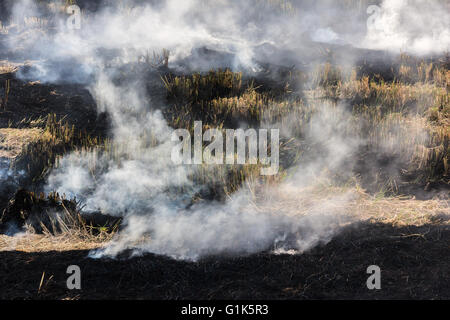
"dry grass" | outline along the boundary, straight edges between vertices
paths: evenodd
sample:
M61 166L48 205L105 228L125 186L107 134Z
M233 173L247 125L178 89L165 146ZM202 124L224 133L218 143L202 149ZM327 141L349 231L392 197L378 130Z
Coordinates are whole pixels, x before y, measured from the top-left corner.
M5 74L12 73L16 72L21 64L13 63L9 61L4 60L0 60L0 74Z
M374 223L378 222L398 227L401 226L421 226L431 224L437 224L450 226L450 208L448 200L418 200L410 198L400 197L372 198L374 197L366 195L359 201L355 203L355 211L359 217L364 218Z
M340 101L351 106L352 119L348 123L346 130L350 136L357 137L366 142L368 152L382 157L386 155L394 159L399 171L410 181L419 184L425 184L430 181L448 181L449 166L450 116L450 102L448 89L450 82L449 73L445 66L423 61L408 61L411 66L408 76L411 81L398 80L406 75L400 75L392 81L384 81L380 75L358 75L357 69L349 70L327 63L316 67L306 74L290 73L278 86L286 88L283 92L274 91L255 84L256 79L243 79L242 74L234 74L229 70L179 77L168 76L163 79L169 100L173 104L164 111L171 127L193 129L193 120L203 120L204 131L211 127L219 128L235 128L245 123L250 127L256 127L263 123L275 123L280 127L290 127L295 139L305 145L309 144L303 138L313 115L320 114L322 105L331 101ZM297 81L308 83L303 98L291 95L289 87ZM396 186L404 178L396 177L385 178L380 184L394 192L398 191ZM337 115L341 109L334 107Z
M99 248L105 245L105 239L99 238L87 238L64 234L62 235L52 236L40 234L35 234L24 233L14 236L0 235L0 251L10 251L33 252L63 251L80 250L89 250Z
M24 148L29 144L36 142L40 137L42 133L42 130L37 128L24 129L10 128L0 128L0 158L4 158L13 159L20 155Z
M91 150L100 146L105 147L109 145L109 141L98 137L91 136L84 130L79 130L65 122L64 119L58 119L55 114L49 114L40 132L39 138L29 144L25 145L13 165L18 168L26 168L30 181L37 182L41 181L45 179L50 170L55 166L65 153L76 150L84 151ZM41 123L44 121L34 120L31 124L36 122Z
M316 214L318 209L327 211L335 216L336 220L342 226L369 222L375 225L379 223L397 228L411 226L418 227L430 225L450 226L450 204L448 200L431 200L423 201L408 197L382 197L369 195L359 188L351 187L344 188L327 185L319 185L301 188L290 185L286 185L259 193L254 189L255 196L249 205L262 212L284 213L293 216L303 216ZM60 231L46 231L42 234L35 234L30 227L27 232L12 236L0 235L0 251L44 252L53 251L88 250L105 246L117 234L113 232L107 232L93 233L91 229L75 220L65 219L58 222Z
M450 201L437 199L429 200L418 200L410 196L400 196L386 197L380 194L370 195L358 186L336 187L328 180L324 179L321 183L306 187L299 187L292 184L286 184L276 188L263 188L259 191L253 190L255 196L253 203L259 211L282 213L294 216L302 216L319 213L320 214L329 212L343 221L360 222L366 221L391 225L396 227L403 226L420 226L437 223L444 225L450 225Z
M9 225L11 229L22 227L24 231L12 237L5 235L0 236L0 251L15 250L24 250L24 249L41 251L54 250L58 251L80 249L89 249L97 247L112 239L119 227L120 219L110 226L94 224L91 220L86 220L80 212L79 204L75 199L68 200L56 193L51 193L46 196L42 193L38 195L32 192L27 192L21 189L10 202L8 206L0 217L0 223Z

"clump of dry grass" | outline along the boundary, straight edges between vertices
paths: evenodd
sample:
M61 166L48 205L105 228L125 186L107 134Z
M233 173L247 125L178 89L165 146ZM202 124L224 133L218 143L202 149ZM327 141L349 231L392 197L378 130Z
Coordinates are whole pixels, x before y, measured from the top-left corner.
M293 101L276 99L269 93L265 92L258 92L257 88L250 85L246 90L239 95L229 97L215 96L209 99L199 101L193 105L193 103L175 104L165 111L166 118L167 118L172 127L192 129L194 121L202 120L205 131L209 128L236 128L244 122L251 126L256 127L260 125L262 121L276 122L281 121L286 117L296 112L303 101L297 99Z
M83 150L91 150L103 146L109 146L108 140L90 136L86 131L76 129L73 125L71 126L62 119L57 119L56 114L49 114L44 127L38 139L32 143L25 145L21 153L14 161L13 167L18 168L25 168L28 174L29 181L33 183L38 183L44 180L49 172L58 162L65 153L78 149Z
M6 79L8 80L5 80L4 91L3 97L1 98L0 103L0 110L6 110L8 103L9 96L11 88L10 85L10 79Z
M395 226L419 226L432 224L450 225L450 209L448 200L417 200L413 198L401 196L389 197L382 197L372 196L365 194L360 200L355 203L355 211L360 217L375 223L378 222Z
M242 82L242 73L235 73L227 69L227 70L210 71L209 73L201 75L197 73L190 76L164 76L162 79L167 90L167 95L169 100L178 100L194 102L209 100L214 97L235 96L240 95L243 89Z
M0 128L0 158L4 158L13 159L20 155L26 145L36 142L42 134L42 130L38 128L21 129L15 128Z
M10 61L0 61L0 74L4 74L13 73L17 71L19 66L17 64L9 62Z
M0 225L3 230L24 230L33 237L38 234L42 235L46 238L55 238L66 240L66 242L76 239L81 242L85 241L89 243L93 242L98 243L111 239L118 228L121 220L117 219L111 222L107 222L103 225L99 225L90 218L88 219L81 214L79 204L75 199L68 200L56 193L51 193L45 196L43 193L37 194L23 190L19 190L0 216ZM21 239L20 234L18 239Z
M450 148L449 150L450 132L450 108L448 87L450 83L449 71L445 65L426 61L418 61L404 55L396 77L393 81L386 81L379 75L362 75L358 78L356 69L346 74L337 67L326 64L313 71L313 85L306 92L306 98L313 103L324 98L345 101L352 106L352 113L359 125L354 128L354 134L366 141L367 150L371 150L368 154L385 156L392 159L392 167L396 165L401 173L397 176L384 178L392 191L398 191L396 185L404 178L417 184L424 184L429 181L441 181L448 184Z

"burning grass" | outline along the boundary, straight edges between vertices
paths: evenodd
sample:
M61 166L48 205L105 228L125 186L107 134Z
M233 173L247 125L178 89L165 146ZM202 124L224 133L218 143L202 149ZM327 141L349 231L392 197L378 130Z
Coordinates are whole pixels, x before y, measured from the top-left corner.
M10 231L14 232L24 227L30 232L56 236L63 234L71 236L85 237L89 238L95 236L102 238L107 238L116 231L120 223L121 219L106 216L99 214L82 215L80 206L76 199L69 200L57 193L51 193L47 195L40 193L39 195L22 189L17 191L13 199L9 201L8 205L3 211L0 217L0 224L2 231Z
M265 196L263 191L251 190L254 194L253 202L248 204L263 212L285 212L292 216L306 216L312 213L314 208L321 208L326 201L339 195L351 194L351 200L334 201L333 208L327 206L327 210L341 213L336 222L342 227L367 223L374 225L381 224L395 228L414 227L420 227L430 225L438 225L444 228L450 228L450 208L448 200L431 200L423 201L408 197L386 197L378 195L369 195L359 188L347 187L336 187L324 184L312 187L300 188L287 185L272 191ZM40 208L42 220L27 224L26 232L14 236L0 235L0 251L42 252L55 251L90 250L104 247L111 241L120 239L120 233L116 234L118 226L117 221L112 228L91 225L76 211L68 200L58 200L55 195L50 195L47 199L42 196L37 197L30 192L29 199L33 200L33 211ZM60 208L59 215L51 214L52 210L44 210L43 205L49 208L49 200ZM425 237L427 234L406 233L396 235L400 238L405 237ZM36 234L36 228L32 226L40 226L40 234ZM66 202L66 207L60 204ZM151 241L151 237L145 241Z
M225 69L193 74L177 74L169 68L169 51L151 57L150 50L120 68L121 85L136 80L128 71L130 66L135 74L154 72L163 90L162 111L170 127L193 129L193 122L201 120L205 130L213 127L218 129L275 126L285 131L280 145L281 167L277 177L260 177L260 165L221 166L198 165L189 177L200 190L161 190L175 196L184 192L192 198L186 200L186 211L203 203L225 204L238 192L247 192L249 212L281 214L297 217L307 217L318 211L334 215L333 240L325 236L319 247L294 256L284 254L277 257L265 253L223 261L214 257L195 264L184 264L159 257L145 257L137 262L143 274L152 277L154 269L170 273L163 284L157 284L150 289L166 287L160 297L303 297L330 297L330 289L321 283L336 283L346 289L356 274L365 275L363 268L370 261L380 264L387 279L407 278L403 296L416 290L428 297L437 297L448 288L439 287L449 264L441 261L447 250L450 209L448 200L450 119L448 55L439 59L420 59L402 55L391 65L374 72L366 63L350 68L333 63L333 52L325 48L320 55L331 61L302 66L301 71L293 67L268 70L251 76ZM88 171L97 186L109 164L119 167L128 160L141 160L139 153L157 145L156 139L145 131L128 136L137 143L128 145L95 135L66 121L61 113L75 113L79 119L87 112L80 91L66 98L61 86L45 86L37 82L23 83L13 76L19 65L0 61L0 111L11 127L0 129L0 156L13 159L13 169L26 171L28 179L21 185L39 191L50 172L60 166L60 159L69 153L88 162ZM44 194L20 189L2 213L0 224L26 231L15 236L0 235L0 249L6 271L45 265L56 255L65 263L75 256L79 261L90 252L129 235L118 232L120 221L102 223L82 211L81 204L56 193ZM45 35L51 25L50 20L31 17L16 25L1 28L1 33L17 34L20 41ZM43 271L37 295L48 297L68 297L64 287L53 281L53 273L47 280ZM326 164L320 171L302 178L310 180L307 186L291 184L296 171L314 163ZM290 14L297 10L289 0L256 1L265 8ZM340 156L334 135L349 141L358 140L356 153ZM200 293L183 292L180 283L188 283L192 289L208 271L213 270ZM321 132L332 126L332 136L321 140L310 136L310 132L318 118ZM424 268L431 271L428 275L429 285L409 286L409 277L422 279ZM12 117L23 112L31 99L34 115L17 123ZM217 270L237 281L222 282L213 290L209 289L217 277ZM347 0L343 6L365 9L369 1ZM149 111L130 108L131 119L147 116ZM88 264L115 274L124 267L108 269L89 259ZM132 248L152 241L152 234L145 233ZM259 271L277 261L283 261L275 269ZM275 292L258 292L262 283ZM399 261L410 273L396 270ZM98 295L96 289L88 288L89 294ZM2 284L13 297L17 293ZM293 285L292 279L301 280L301 285ZM425 192L429 200L418 200ZM122 273L119 282L113 291L121 287ZM297 274L305 268L309 274ZM59 107L59 116L52 112ZM30 257L39 259L35 265ZM106 62L105 69L114 67ZM97 212L102 217L109 212ZM343 169L341 163L350 164Z
M256 85L257 79L243 79L241 74L234 74L230 71L221 71L189 77L167 77L163 79L171 106L165 110L165 115L171 125L176 128L193 128L193 121L201 119L205 130L211 127L219 128L236 128L244 126L254 127L266 123L275 124L282 128L290 128L296 141L295 145L300 146L296 154L291 154L287 157L297 159L300 166L303 157L310 158L304 151L311 153L315 148L304 137L313 116L320 113L321 105L337 101L336 106L330 108L336 112L336 118L341 109L337 105L342 104L349 105L353 119L348 122L346 130L349 136L361 139L365 143L360 154L361 159L360 164L374 157L381 163L385 157L390 158L388 167L380 164L377 172L367 172L364 167L357 172L364 181L371 180L371 189L376 191L388 189L392 193L403 193L399 185L404 183L424 186L428 183L438 182L448 185L450 132L448 80L443 75L448 73L442 65L436 66L428 63L426 71L423 60L416 68L417 81L410 84L395 80L388 82L376 75L371 77L363 75L358 78L356 71L351 72L347 78L342 78L342 72L336 70L329 64L325 64L322 68L314 69L308 74L295 75L291 74L282 80L282 87L288 88L300 79L310 79L310 88L305 90L304 98L291 93L287 88L282 95L277 91L271 91ZM244 176L252 175L253 170L249 169Z
M385 82L376 77L363 76L358 78L354 72L347 80L338 79L330 81L330 70L326 74L326 79L313 81L314 85L305 91L305 96L299 96L288 90L272 90L263 83L253 78L243 78L242 73L234 73L227 69L186 76L163 75L162 80L170 107L162 110L171 127L192 129L193 120L203 120L204 130L211 128L237 128L245 125L257 127L265 123L275 124L292 132L290 140L282 138L280 150L281 162L280 174L275 177L259 177L260 165L225 166L201 165L190 178L197 184L204 186L203 191L195 194L191 203L209 199L224 200L243 186L263 185L274 186L282 182L291 174L289 168L296 165L300 167L314 157L321 157L320 145L308 139L307 131L314 117L322 117L322 105L327 104L334 118L343 116L339 101L344 101L351 106L350 110L351 119L346 119L345 136L356 137L364 142L353 177L373 194L392 195L410 193L404 186L412 185L424 188L432 183L448 184L448 153L449 149L448 100L447 84L428 78L427 82L407 84L396 81ZM30 178L29 185L36 185L45 179L52 168L58 168L61 157L71 151L89 159L89 170L96 180L104 168L96 164L101 158L119 162L123 160L120 151L122 147L109 140L90 135L50 113L44 121L24 121L22 126L35 127L32 132L40 137L23 147L20 154L16 148L15 166L26 168ZM288 74L277 86L287 88L298 80L295 74ZM379 163L375 170L367 171L367 167L373 168L373 162L365 165L366 160L383 161L384 156L389 157L388 166ZM348 182L349 176L339 177L330 172L330 177L338 185ZM303 81L312 75L298 75ZM324 92L332 93L324 101ZM19 129L2 129L14 132Z

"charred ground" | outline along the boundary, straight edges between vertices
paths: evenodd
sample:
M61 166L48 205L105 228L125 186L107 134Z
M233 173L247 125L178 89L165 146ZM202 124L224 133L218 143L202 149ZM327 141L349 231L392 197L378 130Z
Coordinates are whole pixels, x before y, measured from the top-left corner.
M302 255L276 255L265 253L244 257L212 257L196 262L180 262L166 257L146 254L140 257L130 257L127 252L117 259L87 259L88 250L31 252L7 251L0 252L1 290L0 298L5 299L449 299L450 267L448 260L450 230L438 220L434 224L420 226L394 227L390 225L367 223L349 227L329 243L318 247ZM82 290L74 292L66 289L66 268L73 264L79 265L82 272ZM379 265L382 271L382 290L369 291L366 286L366 268L370 265Z

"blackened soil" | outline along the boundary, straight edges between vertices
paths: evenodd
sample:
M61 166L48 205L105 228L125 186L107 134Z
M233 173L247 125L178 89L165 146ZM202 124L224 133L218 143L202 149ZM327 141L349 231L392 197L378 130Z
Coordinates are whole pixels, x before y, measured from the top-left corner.
M58 119L62 119L77 128L93 135L101 135L105 133L107 129L108 123L106 114L98 114L96 104L93 98L84 85L78 84L45 84L37 82L28 82L17 78L16 73L10 73L6 74L0 74L0 92L4 92L8 80L10 88L6 108L0 110L0 127L17 127L26 126L32 120L36 120L40 118L45 118L50 114L55 114Z
M301 255L275 255L265 253L246 257L224 258L209 258L199 262L176 261L166 257L148 254L141 257L114 259L87 259L88 251L26 253L13 251L0 253L0 299L62 299L66 298L85 299L450 299L450 234L449 225L435 224L418 227L396 228L389 225L365 223L350 227L329 243ZM81 266L82 290L66 290L67 267L74 264ZM381 290L368 290L366 284L369 275L366 271L369 265L378 265L381 269ZM41 287L38 291L43 272L45 276Z

